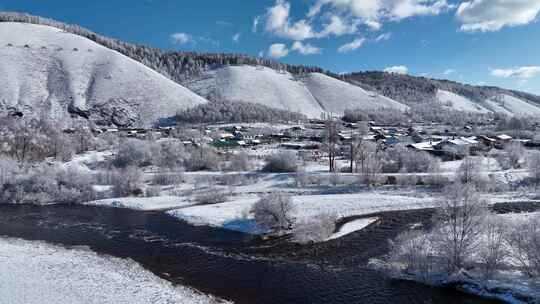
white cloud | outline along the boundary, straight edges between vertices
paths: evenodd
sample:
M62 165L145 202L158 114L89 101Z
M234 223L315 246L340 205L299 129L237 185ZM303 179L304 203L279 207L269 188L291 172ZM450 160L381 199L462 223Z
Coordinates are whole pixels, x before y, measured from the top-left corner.
M339 47L337 51L340 53L346 53L355 50L359 48L364 44L365 40L364 38L357 38L351 42L343 45L340 47Z
M310 9L308 16L313 17L318 14L323 13L325 8L328 8L334 12L354 18L358 19L363 23L374 29L379 29L385 20L398 21L407 18L422 15L437 15L454 7L454 5L448 3L447 0L318 0Z
M322 49L311 45L310 43L305 44L299 41L295 41L297 42L294 42L291 48L291 50L296 51L301 54L303 55L320 54L322 51Z
M290 3L284 0L276 0L275 5L267 9L265 16L265 30L278 36L283 38L287 38L295 40L303 40L314 37L315 35L311 26L307 21L303 19L293 23L289 20L290 14Z
M457 19L462 23L461 30L468 32L475 32L479 31L483 32L494 31L498 31L504 27L509 27L523 25L533 22L540 11L540 0L472 0L462 2L459 6L456 15Z
M268 54L270 57L275 58L281 58L287 56L289 53L289 51L286 45L278 43L279 44L273 44L269 47Z
M448 69L444 71L443 74L446 75L450 75L455 73L457 71L453 69Z
M375 38L375 42L379 42L389 40L391 37L391 33L384 33L379 35Z
M258 57L264 57L265 52L264 51L260 51L258 54Z
M235 33L237 34L233 35L232 40L236 43L238 43L240 39L241 35L241 33Z
M184 33L174 33L170 35L171 40L174 44L178 44L179 45L188 43L193 42L193 39L191 35Z
M535 77L535 76L540 75L540 66L526 66L522 67L518 67L511 69L495 69L491 70L491 75L497 77L504 78L508 78L513 77L523 79L523 80Z
M408 74L408 68L405 66L401 65L399 66L394 66L386 68L383 71L387 73L400 74Z
M319 37L326 37L331 35L340 36L347 34L351 34L355 33L358 29L358 22L344 20L342 17L336 15L332 15L328 18L328 22L325 23L321 32L316 35Z

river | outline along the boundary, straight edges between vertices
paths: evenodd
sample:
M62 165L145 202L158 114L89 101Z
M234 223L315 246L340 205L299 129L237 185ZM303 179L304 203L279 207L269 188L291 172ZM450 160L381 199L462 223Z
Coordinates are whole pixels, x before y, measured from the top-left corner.
M366 267L368 258L383 255L387 250L388 238L394 237L407 226L420 222L428 223L432 210L389 212L377 214L381 219L380 223L340 239L323 244L306 246L294 245L281 240L263 241L245 234L217 228L192 226L160 212L147 212L88 206L11 206L2 205L0 209L0 235L31 240L40 240L66 246L86 246L99 253L133 259L157 275L174 283L185 284L207 293L242 304L324 303L407 304L494 303L450 289L430 287L415 283L392 280Z

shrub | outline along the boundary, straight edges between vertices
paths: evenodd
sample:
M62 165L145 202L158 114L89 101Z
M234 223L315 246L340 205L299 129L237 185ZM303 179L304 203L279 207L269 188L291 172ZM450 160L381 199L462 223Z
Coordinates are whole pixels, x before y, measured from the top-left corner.
M219 170L220 161L217 153L215 149L208 147L201 146L203 147L198 147L193 149L188 152L190 152L190 156L185 165L187 170L190 171L215 170Z
M156 173L153 177L153 184L156 185L164 186L173 185L178 185L182 183L184 179L184 174L181 172L158 172L160 173Z
M281 193L276 193L263 196L253 205L251 212L254 216L255 221L260 228L264 228L273 233L280 233L293 227L294 221L292 214L294 210L291 197L290 195Z
M113 186L113 194L118 197L128 196L135 195L142 195L142 188L141 190L143 174L139 168L134 166L130 166L125 168L119 169L112 172L111 177L111 182Z
M222 190L214 186L211 186L207 188L200 191L195 196L195 201L200 204L206 205L213 204L217 204L226 202L228 198L228 195Z
M334 233L336 227L335 225L338 217L334 214L321 214L312 218L309 218L300 222L296 223L293 229L293 240L301 244L314 243L325 241Z
M540 216L534 216L526 221L512 225L508 235L506 238L507 242L512 248L511 255L521 266L524 273L531 277L536 278L540 277Z
M61 203L68 204L93 200L96 196L95 192L92 187L91 179L89 176L74 169L59 169L41 166L42 167L32 168L25 172L21 172L8 181L4 181L0 190L0 202L7 203L42 204Z
M161 187L157 186L150 186L145 189L145 196L148 197L157 197L161 195Z
M144 141L135 139L128 139L119 143L117 149L115 156L112 162L113 166L120 168L126 168L132 166L140 166L147 165L151 163L151 154L150 147L148 143Z
M295 153L291 152L282 152L271 155L266 158L266 162L263 171L266 172L279 173L296 172L298 168L298 161Z
M229 170L232 171L248 171L253 169L253 165L249 158L248 154L244 152L240 152L240 153L234 155L230 162L229 166Z

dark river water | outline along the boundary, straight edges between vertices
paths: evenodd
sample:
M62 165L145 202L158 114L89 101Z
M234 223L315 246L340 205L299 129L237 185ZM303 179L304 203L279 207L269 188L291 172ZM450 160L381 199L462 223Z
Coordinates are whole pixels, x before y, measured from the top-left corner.
M447 304L452 303L494 303L450 289L436 288L410 282L391 280L366 267L367 259L384 254L387 250L388 239L394 237L403 229L412 224L429 220L432 211L427 210L380 213L380 223L340 239L320 245L303 246L293 245L282 240L262 241L241 233L206 227L195 227L158 212L146 212L87 206L0 206L0 235L33 240L40 240L67 246L87 246L96 252L135 260L157 275L174 283L186 284L204 292L239 303L253 304L260 303L284 304L289 303L382 303L419 303Z

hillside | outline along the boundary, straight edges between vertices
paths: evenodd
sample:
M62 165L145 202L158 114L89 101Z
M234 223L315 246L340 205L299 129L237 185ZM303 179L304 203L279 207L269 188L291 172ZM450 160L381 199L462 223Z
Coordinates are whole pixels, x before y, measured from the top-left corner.
M540 110L540 96L518 91L508 90L496 87L467 85L447 80L439 80L412 76L373 71L356 73L339 76L343 80L383 95L410 106L422 106L427 104L440 103L447 109L475 113L497 113L507 115L538 115Z
M3 85L0 91L0 110L19 111L25 114L34 115L46 114L64 122L72 117L81 116L101 124L124 126L152 125L159 120L174 116L177 111L207 102L206 100L149 68L115 51L108 49L85 38L48 26L9 22L0 24L0 57L10 60L0 60L0 81Z
M90 112L79 96L87 94L94 96L90 103L105 99L114 101L106 104L114 106L118 103L122 109L132 101L121 100L132 93L142 99L149 98L169 105L150 108L160 108L169 116L174 108L169 100L177 101L182 109L206 101L181 87L186 86L202 97L256 103L282 110L298 112L315 118L324 112L340 113L349 108L372 109L377 108L408 109L431 109L438 112L442 109L475 113L498 113L508 115L540 115L540 96L496 87L466 85L456 82L380 72L363 72L344 75L337 75L320 68L285 64L268 59L239 54L185 52L181 51L166 51L145 46L136 45L105 37L75 25L71 25L45 18L18 13L0 13L0 24L11 24L17 22L46 25L77 35L80 41L105 49L126 61L122 54L149 68L143 74L125 73L130 77L117 77L112 80L123 79L123 83L103 81L103 77L92 77L93 73L106 74L108 69L99 64L89 69L80 62L79 70L90 73L68 87L76 92L58 99L70 100L73 94L74 100L68 108L71 112L85 116ZM7 98L23 106L19 99L25 100L24 96L35 94L47 86L43 80L56 77L54 72L50 76L32 79L43 79L40 83L41 89L25 84L12 84L18 79L8 79L11 84ZM48 49L38 49L31 47L24 50L33 59L28 62L19 54L15 55L22 66L36 65L40 56L55 58ZM131 117L143 114L128 114L106 108L106 116L113 112L117 112L118 122L122 124L136 120ZM89 52L83 56L94 58L87 60L99 63L102 58L100 54ZM145 86L133 85L148 77L145 73L152 74L153 81L145 81ZM91 90L85 90L78 82L87 82L91 79ZM49 67L66 60L46 59ZM146 123L160 113L149 113L148 117L141 117ZM75 69L70 74L77 74L77 68L67 64L59 69ZM145 87L165 86L166 89L150 89ZM6 47L2 47L3 54L11 56ZM44 94L54 100L57 89L54 94ZM108 63L117 64L116 60L104 60ZM24 46L27 42L19 41L18 46ZM111 66L108 70L121 73ZM122 94L116 94L114 90L123 90ZM41 52L49 55L32 56ZM41 41L44 46L49 42ZM78 56L83 52L75 52Z
M345 109L371 109L388 108L405 111L408 107L383 96L366 91L359 87L319 73L311 73L299 76L284 71L280 72L263 66L255 66L243 65L241 66L228 66L203 72L202 75L185 82L186 86L198 94L213 99L233 101L250 102L288 111L301 113L309 117L319 117L324 113L331 113L342 114Z

